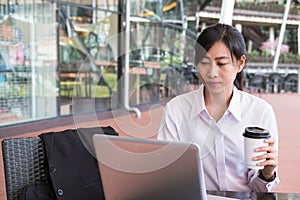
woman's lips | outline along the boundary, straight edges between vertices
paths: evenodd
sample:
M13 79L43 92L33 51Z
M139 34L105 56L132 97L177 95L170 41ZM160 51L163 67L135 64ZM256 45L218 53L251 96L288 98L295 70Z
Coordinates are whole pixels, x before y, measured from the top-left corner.
M219 82L207 82L207 86L208 85L212 87L217 87L221 85L221 83Z

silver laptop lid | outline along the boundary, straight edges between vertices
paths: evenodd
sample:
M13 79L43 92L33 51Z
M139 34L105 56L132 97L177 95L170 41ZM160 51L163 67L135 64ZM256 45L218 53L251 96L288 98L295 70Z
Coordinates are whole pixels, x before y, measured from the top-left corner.
M108 200L137 200L170 199L174 200L181 199L206 199L206 190L204 180L202 165L199 154L199 148L195 144L174 142L161 141L152 139L147 139L124 137L109 136L105 135L95 134L93 137L95 151L98 161L105 197Z

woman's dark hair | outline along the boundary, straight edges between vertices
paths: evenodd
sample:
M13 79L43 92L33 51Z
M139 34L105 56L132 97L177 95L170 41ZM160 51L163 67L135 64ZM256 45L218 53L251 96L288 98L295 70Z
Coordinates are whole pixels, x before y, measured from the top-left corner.
M196 67L198 64L214 44L219 41L222 41L231 53L231 57L233 58L233 56L238 60L244 55L246 55L246 48L244 38L243 36L237 29L230 25L218 23L213 25L209 26L201 33L197 39L195 47L195 52L194 63ZM234 84L239 90L242 90L243 74L243 70L238 73L235 79Z

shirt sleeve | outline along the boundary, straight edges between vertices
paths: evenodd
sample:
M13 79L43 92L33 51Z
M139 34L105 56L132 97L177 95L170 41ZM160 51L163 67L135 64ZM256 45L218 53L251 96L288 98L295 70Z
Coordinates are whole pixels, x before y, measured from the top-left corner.
M272 191L278 186L279 182L278 172L276 168L275 172L276 170L276 176L274 180L270 182L268 182L260 178L259 177L259 171L257 170L253 170L253 169L248 171L248 186L255 192L270 192ZM269 130L271 137L275 139L275 143L274 147L278 156L278 130L276 117L273 108L269 105L266 110L267 111L263 113L261 121L262 121L262 126Z
M178 137L176 123L175 123L173 115L172 110L169 104L167 104L165 108L165 109L162 121L161 122L158 134L157 139L162 140L174 141L178 141L179 139Z
M248 184L252 191L257 192L270 192L274 190L278 185L279 183L279 179L276 171L276 176L274 180L270 182L268 182L258 177L259 173L258 170L249 170L248 173L248 177L251 177L250 180L249 184Z

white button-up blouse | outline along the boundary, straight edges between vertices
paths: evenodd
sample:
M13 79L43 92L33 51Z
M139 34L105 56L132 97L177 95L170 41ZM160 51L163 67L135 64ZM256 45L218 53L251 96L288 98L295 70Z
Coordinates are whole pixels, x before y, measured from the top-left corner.
M258 170L248 169L244 162L244 152L243 133L246 126L257 126L267 129L275 140L275 147L278 153L278 129L275 114L271 105L264 100L258 97L234 88L233 95L228 108L220 120L217 122L210 116L204 104L203 84L198 89L178 96L169 101L166 106L164 115L157 138L161 140L191 142L198 144L201 150L201 157L205 176L206 190L234 191L248 191L265 192L273 190L279 183L278 176L273 182L266 182L258 177Z

